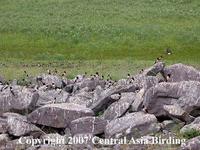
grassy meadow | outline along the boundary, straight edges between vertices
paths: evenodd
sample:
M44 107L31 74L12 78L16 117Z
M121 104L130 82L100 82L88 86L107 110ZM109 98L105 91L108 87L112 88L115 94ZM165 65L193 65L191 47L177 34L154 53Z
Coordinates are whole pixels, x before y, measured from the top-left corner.
M0 73L8 79L19 78L23 75L23 70L27 70L30 74L35 75L50 69L58 68L61 72L66 69L70 77L86 71L90 73L98 71L112 74L116 79L124 76L128 73L134 73L145 67L152 65L157 56L164 55L164 50L169 47L173 50L173 55L166 57L168 64L180 62L193 65L199 68L200 64L200 0L0 0ZM37 64L45 64L41 67L37 67ZM54 65L48 65L51 61Z

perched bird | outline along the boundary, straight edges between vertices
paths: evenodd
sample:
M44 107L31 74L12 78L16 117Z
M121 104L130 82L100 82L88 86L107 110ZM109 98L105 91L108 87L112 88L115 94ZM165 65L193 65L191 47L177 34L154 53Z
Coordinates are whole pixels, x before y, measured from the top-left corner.
M169 81L171 77L171 74L167 74L166 80Z
M144 69L141 69L140 72L141 75L144 71Z
M14 97L15 95L15 94L12 87L10 87L10 92L11 92Z
M165 51L167 55L171 55L172 54L172 50L169 48L168 47Z
M52 88L55 89L56 89L56 87L55 83L52 83Z
M97 71L95 75L96 78L99 77L99 73Z
M51 70L48 69L47 72L50 76L51 74Z
M110 74L108 74L107 78L109 79L107 80L112 80L112 78Z
M159 56L157 59L156 57L155 64L161 61L161 58Z

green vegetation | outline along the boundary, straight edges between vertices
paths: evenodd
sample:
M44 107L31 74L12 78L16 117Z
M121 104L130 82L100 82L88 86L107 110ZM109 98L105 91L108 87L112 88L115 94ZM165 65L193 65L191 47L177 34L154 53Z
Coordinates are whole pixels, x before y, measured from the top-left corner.
M195 129L189 129L191 130L186 130L188 131L184 132L183 137L187 139L190 139L195 137L200 136L200 131Z
M188 63L193 65L200 64L200 0L125 0L121 1L117 0L33 0L0 0L0 58L1 62L5 63L9 66L1 68L0 73L6 74L6 76L11 76L24 69L30 69L33 73L37 73L47 68L24 68L20 66L21 62L30 63L42 62L47 63L51 61L58 62L57 68L60 62L68 63L68 61L73 61L74 65L78 61L84 62L86 60L91 63L86 69L93 71L98 69L101 66L104 72L110 70L118 77L132 69L137 69L138 62L141 64L140 69L148 64L152 64L155 58L164 54L164 50L168 47L173 48L173 55L167 58L167 62L181 62ZM82 70L79 66L75 68L69 67L72 71L71 76L77 73L77 68L82 72L85 68L81 62ZM123 62L118 68L112 66L114 60ZM123 69L119 72L115 72L116 68L118 70ZM125 68L123 64L130 67ZM19 67L13 71L11 69Z

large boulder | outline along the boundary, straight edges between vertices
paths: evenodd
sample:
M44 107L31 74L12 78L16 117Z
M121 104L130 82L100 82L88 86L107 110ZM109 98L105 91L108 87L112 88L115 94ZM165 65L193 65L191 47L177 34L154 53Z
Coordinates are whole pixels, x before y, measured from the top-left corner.
M176 118L181 120L187 123L189 123L193 121L194 119L194 117L190 115L189 114L189 113L184 110L177 104L172 104L174 105L164 105L163 108L165 112L166 112L168 116L172 118Z
M135 93L131 92L132 93L123 93L121 94L121 98L117 101L111 104L105 111L103 115L103 118L107 120L112 120L120 117L125 114L127 110L128 110L135 99L136 95L135 97Z
M142 76L139 78L134 79L136 80L136 81L140 86L140 90L136 93L136 97L134 102L132 104L132 111L141 111L143 106L142 105L144 100L144 96L147 90L152 87L159 83L159 79L157 77L151 76Z
M35 109L35 107L39 97L39 94L35 91L33 89L29 89L25 87L19 86L6 86L0 93L0 111L3 112L13 111L16 112L23 112L26 110L31 110Z
M30 146L31 148L32 143L29 141L33 140L34 137L30 136L25 136L27 137L20 137L19 139L11 140L8 141L2 145L0 145L0 149L3 150L27 150ZM28 141L30 142L27 142Z
M157 63L153 65L153 66L149 68L144 70L142 73L144 76L155 76L159 73L163 72L164 66L165 68L165 63L163 62L157 62Z
M74 84L74 90L73 88L74 92L76 91L84 88L87 87L89 91L91 91L96 90L94 89L98 86L102 86L100 87L104 88L106 83L105 81L98 78L84 78L82 81Z
M185 142L185 144L181 144L183 145L178 149L181 150L199 150L200 148L200 136L193 138Z
M3 146L1 145L6 145L7 142L10 141L9 135L7 134L0 134L0 150ZM2 146L2 147L1 148L1 146Z
M189 81L200 81L200 71L199 71L191 66L187 66L183 64L175 64L165 68L164 71L163 70L165 76L169 76L168 82L172 82Z
M141 111L143 108L143 102L145 93L145 89L143 88L138 92L136 93L135 100L132 104L131 106L131 110L134 112Z
M101 118L97 117L82 117L84 118L80 118L72 121L70 125L71 132L73 135L78 134L83 134L90 133L94 135L100 134L104 132L105 126L106 126L108 122L105 120Z
M35 137L38 137L45 133L40 129L34 125L29 122L28 122L26 117L19 114L13 113L4 113L3 116L4 117L7 119L7 125L8 133L11 135L20 137L19 136L31 135Z
M116 94L122 93L125 92L135 92L139 88L137 84L129 84L127 85L120 85L114 86L109 89L107 89L103 91L94 98L93 101L92 105L90 107L94 112L98 112L104 109L112 103L115 101L112 101L111 95Z
M124 136L137 138L148 134L158 132L160 129L160 127L155 116L150 114L146 114L142 112L134 112L136 113L132 113L120 118L113 120L107 125L105 130L105 134L107 138L114 138L112 137L118 138Z
M165 105L175 105L181 108L179 108L179 112L181 112L180 109L182 109L189 114L194 110L200 108L200 82L190 81L182 81L184 82L170 83L161 83L149 89L145 94L144 101L143 103L147 112L153 114L157 116L168 116L169 113L173 114L177 114L178 113L172 111L172 110L176 111L176 109L172 109L175 107L170 107Z
M184 126L180 131L183 135L184 133L192 130L199 131L200 131L200 117L197 117L193 122L189 124Z
M87 87L83 89L73 95L68 98L67 102L81 105L87 107L89 107L91 104L93 97L94 99L94 94L93 92L89 92Z
M83 106L71 103L62 103L58 104L51 104L43 106L37 109L30 114L28 116L28 120L32 122L33 123L47 126L51 127L60 128L66 128L70 123L72 121L79 118L87 116L93 116L94 114L92 110Z
M61 88L63 85L63 81L61 77L55 75L43 74L40 76L36 77L36 79L35 79L38 84L41 85L52 86L52 85L56 87Z
M38 90L39 98L37 104L37 106L42 106L47 104L56 103L65 103L69 97L69 93L68 93L61 89L53 89L51 90Z

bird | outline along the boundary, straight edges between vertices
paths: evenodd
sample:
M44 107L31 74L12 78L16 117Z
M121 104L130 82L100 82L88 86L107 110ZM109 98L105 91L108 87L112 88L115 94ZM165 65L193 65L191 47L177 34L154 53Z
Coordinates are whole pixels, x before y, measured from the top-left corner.
M95 77L98 78L99 77L99 73L97 72L96 71Z
M167 74L166 80L169 81L171 77L171 74Z
M51 70L48 69L47 72L50 76L51 74Z
M13 96L15 96L15 94L12 87L10 87L10 91Z
M171 55L172 53L172 52L171 48L167 48L165 51L167 55Z
M141 69L140 73L141 75L144 71L144 69Z
M161 61L161 58L159 57L157 57L154 64L155 64Z

